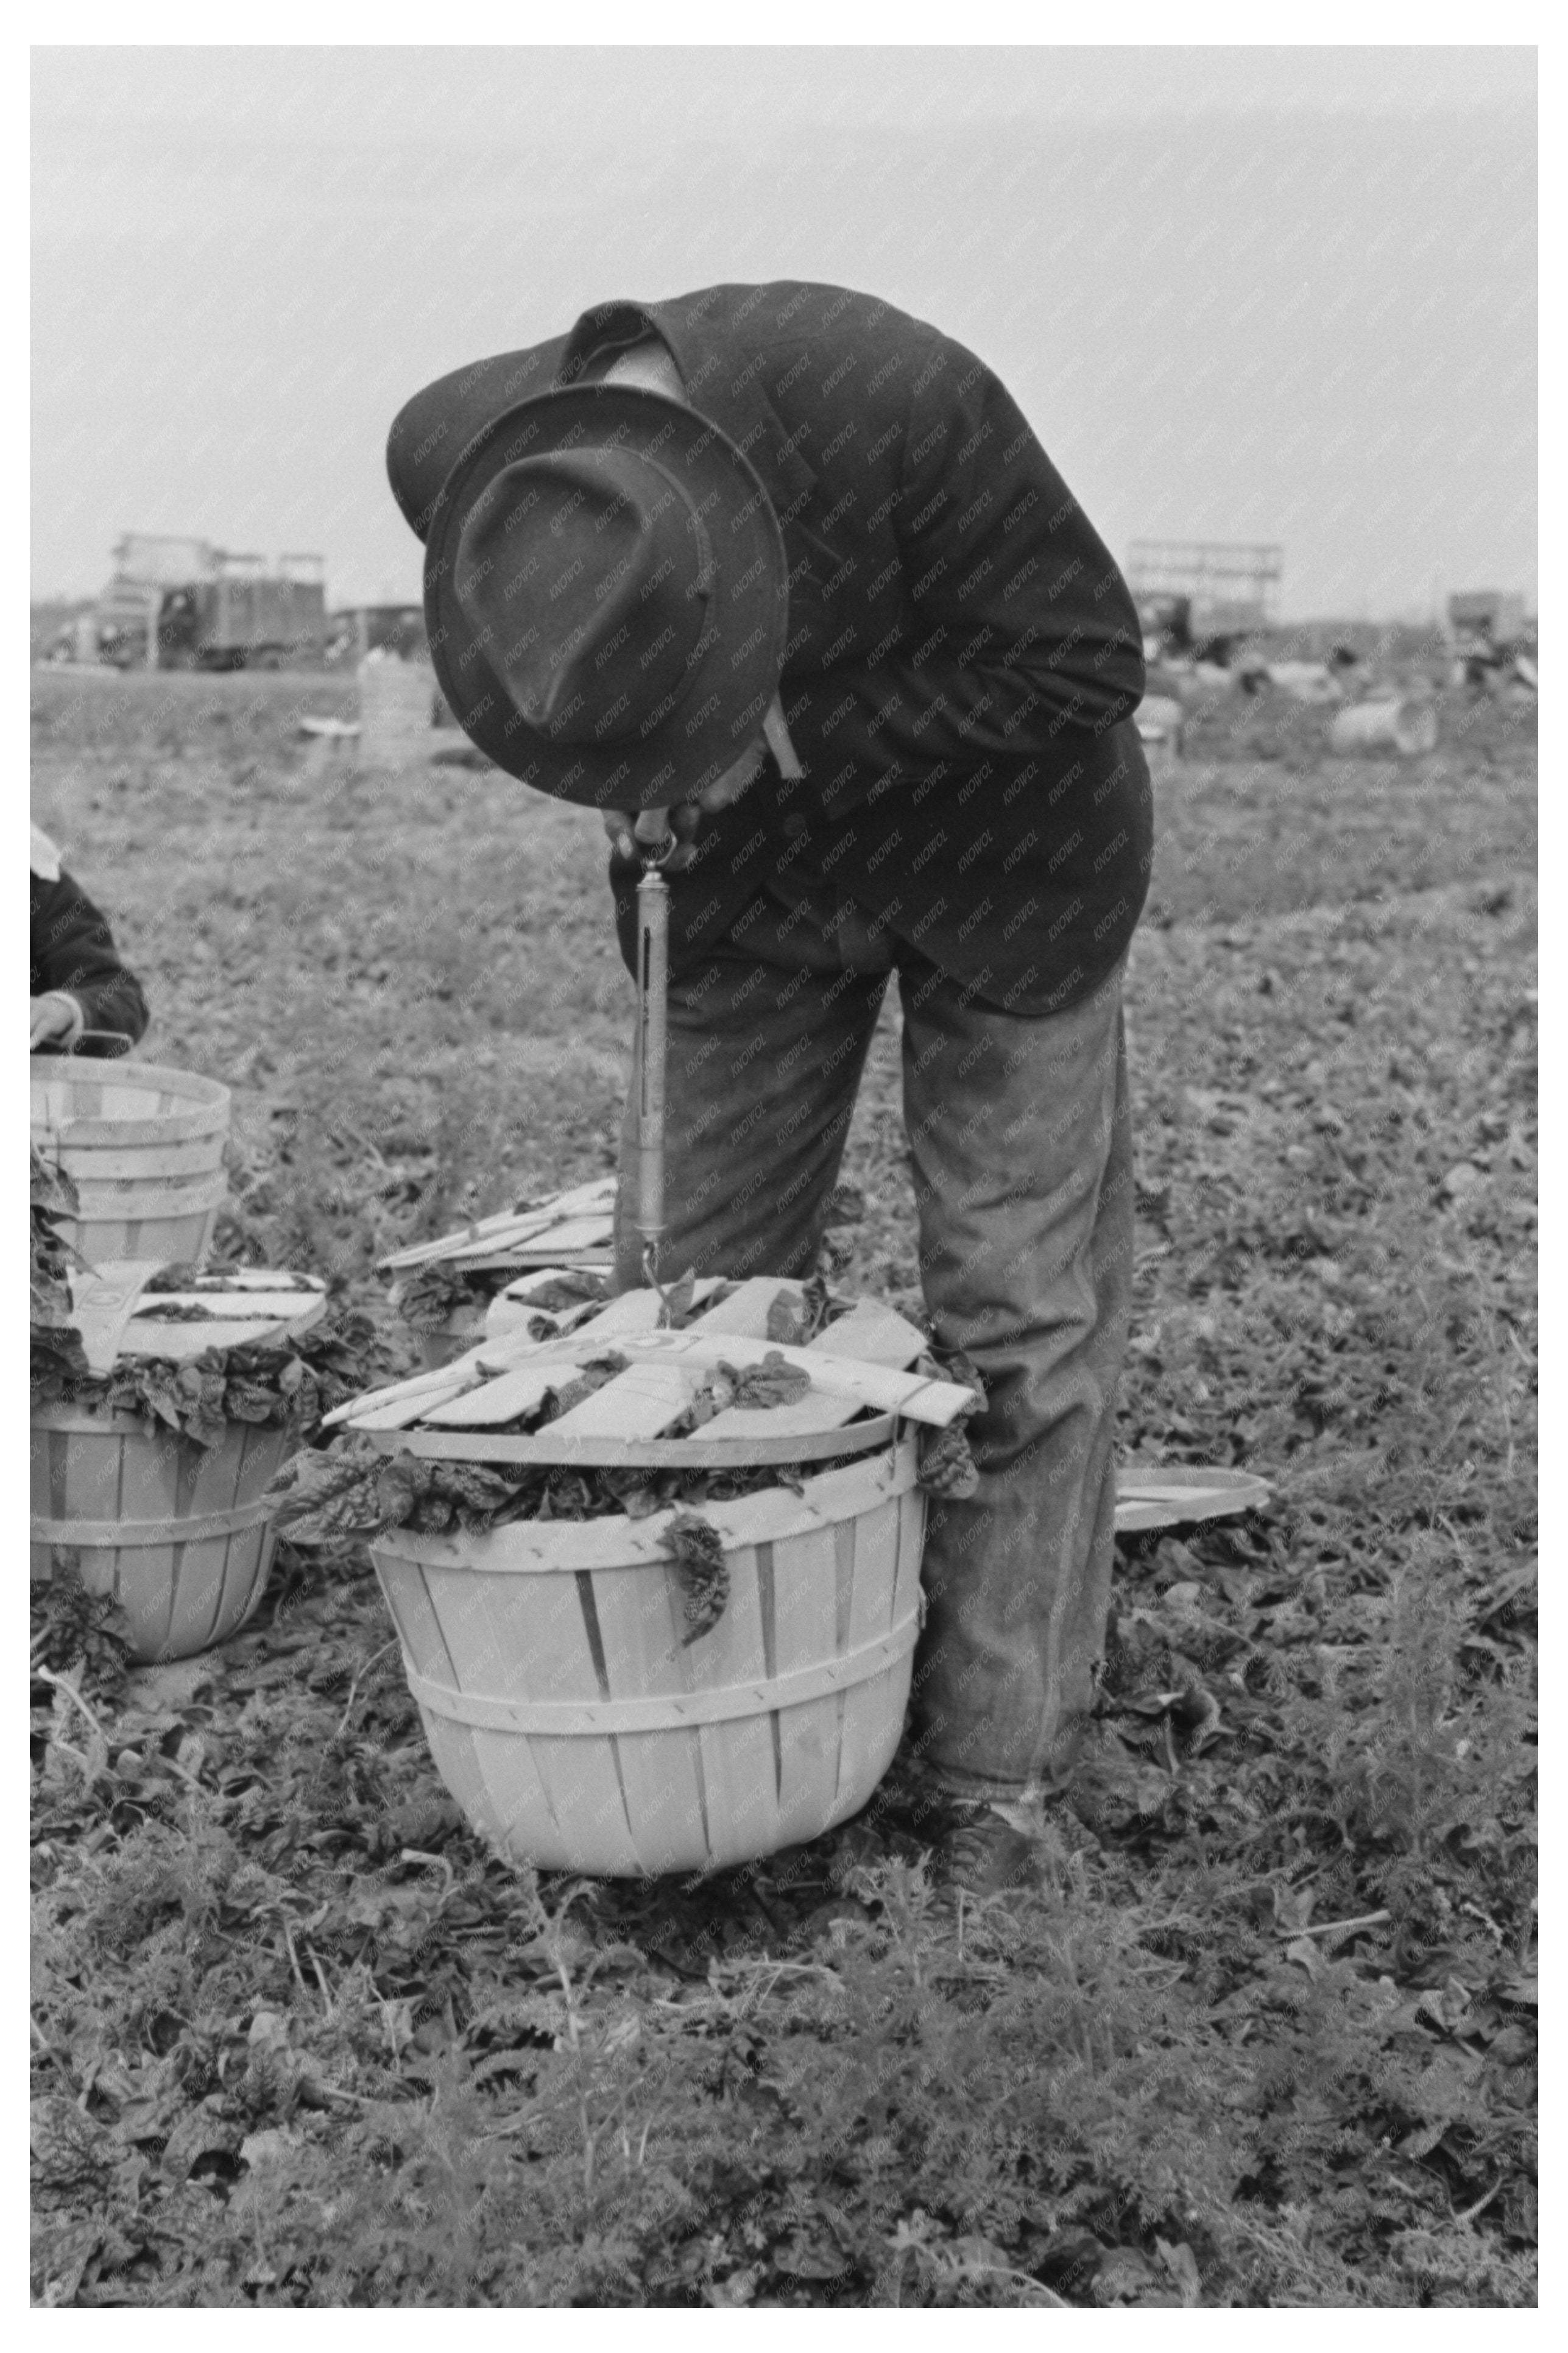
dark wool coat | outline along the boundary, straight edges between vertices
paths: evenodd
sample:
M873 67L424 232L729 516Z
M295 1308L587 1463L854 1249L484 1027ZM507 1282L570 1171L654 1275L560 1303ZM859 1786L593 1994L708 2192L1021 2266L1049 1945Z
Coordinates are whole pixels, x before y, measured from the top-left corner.
M148 1027L149 1013L139 982L120 960L107 921L68 872L62 870L56 881L30 873L30 995L36 997L58 990L68 992L81 1004L88 1030L109 1031L135 1044ZM77 1050L80 1054L100 1056L116 1050L87 1038Z
M788 895L829 924L840 892L858 901L986 1001L1031 1013L1067 1007L1089 991L1125 950L1146 895L1152 842L1150 778L1131 716L1144 688L1141 630L1121 574L1005 387L981 359L937 330L871 297L835 287L787 282L719 287L661 302L599 305L564 338L476 364L417 395L394 425L387 462L403 509L421 536L446 473L508 406L599 369L616 346L654 327L676 359L693 408L719 424L754 465L778 512L789 570L789 628L781 701L806 778L792 788L772 768L734 807L704 822L696 863L673 881L672 959L684 969L728 932L744 940L746 910L764 877L787 877ZM632 870L613 864L623 950L631 955Z

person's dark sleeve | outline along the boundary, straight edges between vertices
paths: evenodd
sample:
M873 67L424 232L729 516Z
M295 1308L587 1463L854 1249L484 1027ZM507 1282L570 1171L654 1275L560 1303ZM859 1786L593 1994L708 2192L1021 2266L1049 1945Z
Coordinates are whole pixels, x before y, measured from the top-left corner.
M68 872L63 871L53 884L31 878L30 995L38 996L56 989L68 992L82 1005L86 1029L110 1032L135 1044L146 1030L150 1015L140 984L119 957L107 920ZM89 1039L79 1050L89 1055L101 1050Z
M1063 729L1099 732L1132 713L1144 690L1144 662L1138 617L1118 567L1003 385L973 356L948 343L941 369L925 368L911 399L895 526L918 625L872 666L847 664L784 690L784 711L798 751L816 771L855 756L918 779L941 763L971 763L988 756L1028 758L1062 743Z

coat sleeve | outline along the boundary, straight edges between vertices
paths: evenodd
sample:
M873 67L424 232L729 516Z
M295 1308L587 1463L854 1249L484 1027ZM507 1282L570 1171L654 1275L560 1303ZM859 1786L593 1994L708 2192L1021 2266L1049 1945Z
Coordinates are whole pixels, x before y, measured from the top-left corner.
M64 871L53 884L33 881L31 894L30 993L64 990L82 1004L86 1029L111 1032L136 1043L148 1027L149 1010L139 982L121 960L107 921L69 873Z
M1063 729L1100 732L1131 714L1144 689L1144 666L1138 618L1118 567L999 379L963 348L945 342L917 380L909 412L895 526L906 578L906 625L899 641L868 664L847 664L784 690L785 712L801 755L817 768L853 755L917 780L941 764L969 764L988 756L1028 758L1060 743Z

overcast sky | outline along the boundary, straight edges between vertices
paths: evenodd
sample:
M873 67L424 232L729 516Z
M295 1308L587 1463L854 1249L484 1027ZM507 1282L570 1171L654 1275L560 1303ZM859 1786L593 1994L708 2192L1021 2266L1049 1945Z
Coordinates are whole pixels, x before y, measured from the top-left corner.
M1535 589L1535 69L1528 49L52 49L34 53L33 594L90 594L107 579L111 542L125 529L196 533L235 549L323 552L331 603L418 597L419 552L387 492L382 455L392 414L424 381L470 359L552 335L604 297L657 298L724 280L806 277L869 289L953 333L999 370L1113 551L1142 535L1281 540L1288 615L1417 613L1459 586Z

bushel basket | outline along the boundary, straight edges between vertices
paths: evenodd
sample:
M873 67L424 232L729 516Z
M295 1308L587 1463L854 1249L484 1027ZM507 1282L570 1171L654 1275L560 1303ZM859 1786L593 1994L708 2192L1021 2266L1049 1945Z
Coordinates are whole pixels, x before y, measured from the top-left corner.
M805 1482L802 1496L779 1487L703 1510L723 1541L731 1590L718 1624L687 1645L684 1595L675 1563L658 1547L667 1517L512 1524L482 1535L433 1537L398 1530L372 1546L377 1573L402 1640L407 1675L439 1773L474 1825L519 1864L629 1876L731 1866L814 1837L862 1807L886 1770L900 1739L919 1623L919 1570L925 1508L912 1439Z
M209 1249L218 1211L227 1194L222 1156L229 1125L230 1096L226 1086L194 1073L134 1061L96 1064L66 1057L30 1057L31 1142L71 1179L79 1195L79 1216L58 1219L59 1232L92 1267L121 1261L199 1261Z
M123 1409L63 1403L35 1407L32 1417L31 1577L36 1582L72 1567L90 1592L112 1596L129 1621L133 1657L142 1663L187 1657L224 1641L243 1624L261 1597L275 1541L263 1493L298 1438L282 1427L235 1422L217 1445L206 1447L171 1430L152 1430L141 1415Z
M863 1300L819 1327L804 1346L768 1336L807 1313L799 1282L698 1281L684 1329L661 1326L659 1293L639 1290L555 1316L490 1338L451 1365L360 1398L331 1415L385 1451L465 1463L707 1475L778 1466L734 1498L699 1503L706 1546L723 1562L723 1606L691 1613L690 1573L672 1558L672 1506L583 1518L520 1518L476 1534L381 1533L371 1546L437 1766L473 1824L518 1863L632 1876L732 1865L813 1838L864 1806L890 1761L901 1731L920 1618L919 1567L926 1517L913 1423L943 1426L973 1406L972 1390L910 1367L926 1347L922 1334L889 1309ZM717 1377L737 1398L696 1422L689 1409ZM607 1377L585 1396L579 1377L598 1362ZM576 1401L549 1419L546 1399L563 1391ZM765 1403L768 1362L787 1395Z

